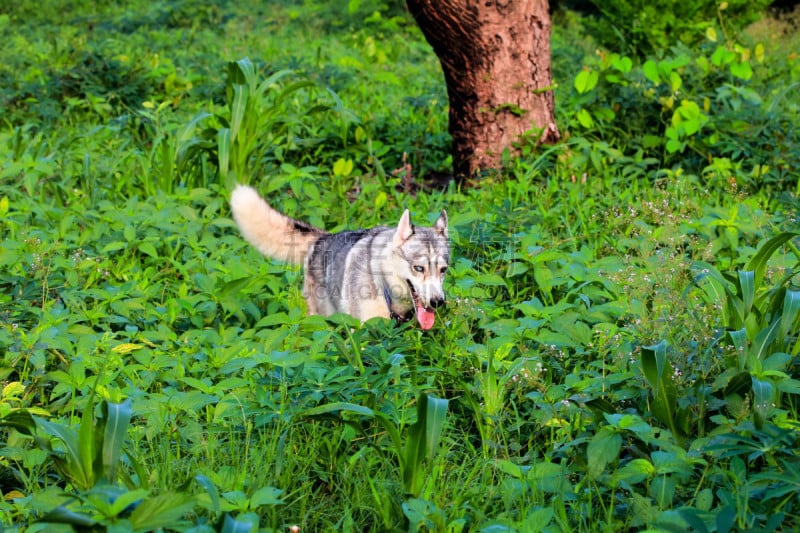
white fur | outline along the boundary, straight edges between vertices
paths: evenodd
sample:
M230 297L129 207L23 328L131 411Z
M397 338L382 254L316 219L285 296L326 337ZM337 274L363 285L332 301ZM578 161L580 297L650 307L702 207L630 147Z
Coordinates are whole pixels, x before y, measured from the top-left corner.
M292 229L293 221L268 205L253 188L245 185L238 185L232 193L230 203L233 216L246 240L264 255L282 262L287 262L293 264L302 264L309 246L319 235L298 235Z

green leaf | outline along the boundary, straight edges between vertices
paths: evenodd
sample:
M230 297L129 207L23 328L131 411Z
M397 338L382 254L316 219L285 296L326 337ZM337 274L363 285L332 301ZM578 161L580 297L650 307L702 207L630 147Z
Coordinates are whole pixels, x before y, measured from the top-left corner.
M230 514L226 514L223 521L223 525L220 533L249 533L252 531L257 529L259 521L250 515L241 516L235 520Z
M68 524L74 526L78 526L86 528L91 528L98 525L98 522L85 514L73 511L68 509L64 506L59 506L50 511L41 518L40 522L47 524Z
M250 509L254 510L259 507L267 505L279 505L283 503L283 501L280 497L282 490L271 486L265 486L255 491L250 498Z
M697 493L696 500L696 507L702 511L708 511L710 510L714 500L713 492L711 488L704 488Z
M730 64L730 71L732 75L736 77L744 80L748 80L752 78L753 72L749 62L747 61L735 61Z
M422 488L423 480L423 464L424 460L432 461L438 449L439 440L445 423L449 400L436 398L425 393L421 393L417 401L417 420L409 429L403 455L403 483L406 493L417 496Z
M0 426L11 427L26 435L32 435L36 427L36 422L30 410L21 408L10 408L4 416L0 417Z
M307 88L312 88L316 86L311 80L299 80L288 84L282 88L275 101L276 104L295 96L295 93ZM330 110L332 106L326 105L318 105L305 111L309 114L321 113ZM338 97L335 92L329 90L329 94L337 99ZM291 73L291 71L286 71L286 73Z
M534 279L538 288L546 297L546 303L553 304L553 299L551 293L555 277L552 271L545 265L543 265L534 269Z
M663 423L667 425L676 437L679 437L682 433L677 423L676 414L678 393L674 381L672 368L667 359L667 345L664 340L655 345L642 348L642 366L643 372L648 382L654 391L653 400L651 407L653 415Z
M617 459L621 448L622 440L621 435L608 426L605 426L593 436L587 447L587 463L588 461L587 475L592 479L596 479L605 469L608 464Z
M127 248L127 243L120 241L113 241L106 245L102 248L101 253L105 255L110 255L117 251L122 250Z
M657 85L660 83L660 77L658 72L658 68L656 62L652 60L648 60L643 64L642 70L646 78L654 84Z
M229 87L235 84L253 84L256 78L255 70L255 66L249 58L245 57L233 62L228 62L228 70L227 83Z
M102 460L100 447L105 427L105 420L100 420L96 427L94 415L94 402L90 401L84 409L80 425L78 431L78 443L81 463L83 471L86 473L89 484L86 488L91 488L102 474ZM94 394L90 398L94 400ZM95 469L96 463L99 468Z
M535 462L528 472L528 478L532 483L536 490L549 493L560 494L564 494L570 485L567 469L564 465L548 462Z
M679 106L673 113L671 122L673 126L678 134L678 139L691 136L699 132L708 120L708 118L701 110L697 103L684 99Z
M673 93L677 93L679 91L682 84L682 80L680 76L677 72L673 71L669 73L670 88Z
M508 460L501 459L501 460L496 461L495 465L499 471L509 475L514 478L520 480L524 479L530 468L529 466L523 466Z
M741 329L727 332L737 356L738 366L738 371L744 371L746 367L748 348L747 330L743 328Z
M219 514L221 509L219 492L215 484L205 475L196 475L194 479L199 485L205 489L209 496L211 505L210 511L215 515Z
M324 414L347 412L364 416L375 416L375 411L367 407L356 404L344 402L331 402L333 403L324 404L307 410L303 412L303 416L316 416Z
M666 341L663 340L655 345L643 347L642 352L642 367L646 378L648 382L653 389L655 397L662 394L662 378L664 370L667 365Z
M750 352L748 354L748 358L753 358L758 361L760 371L760 364L771 354L770 347L777 337L780 327L780 320L776 319L769 325L758 333L753 341Z
M506 286L506 282L504 278L496 274L482 274L476 277L476 282L482 285L491 286Z
M661 508L668 508L672 506L677 486L677 478L674 476L658 475L651 481L650 490L651 495L656 501Z
M132 401L130 398L121 403L104 402L103 407L105 426L102 450L102 461L106 480L113 484L116 480L118 468L123 451L123 447L132 415Z
M230 143L236 142L247 110L249 98L248 87L244 85L237 84L232 86L233 98L231 102L230 133Z
M726 327L737 329L743 327L742 306L741 301L734 292L732 286L718 270L706 262L698 261L693 264L692 270L698 272L696 282L703 290L706 296L706 302L723 309L723 321Z
M192 388L196 389L204 393L209 394L214 394L214 387L199 379L189 376L185 376L178 379L178 380Z
M65 451L63 461L57 461L57 464L61 464L62 475L68 478L70 482L80 489L87 490L93 486L93 479L91 475L91 471L87 472L84 467L81 457L78 434L73 428L34 416L37 426L49 436L59 439L65 445Z
M727 533L738 530L734 526L738 517L737 509L730 505L716 511L715 528L718 533ZM741 478L733 478L736 479L743 479Z
M226 182L229 189L233 189L233 183L227 183L227 178L230 170L231 144L232 143L230 129L226 128L220 128L217 133L218 162L220 175ZM241 183L242 176L235 176L236 180Z
M800 380L793 379L789 378L784 378L777 383L776 387L779 391L784 393L791 394L800 395Z
M114 485L102 485L97 488L93 489L92 493L97 493L97 491L104 495L107 500L112 502L108 509L108 513L113 516L118 516L130 507L138 506L151 492L146 489L138 489L127 491Z
M354 166L352 159L338 158L335 162L333 166L333 173L335 176L344 177L348 176L352 173Z
M785 351L789 351L788 343L789 339L793 332L796 334L797 330L796 324L800 319L800 290L795 290L787 289L784 298L783 308L780 319L780 326L778 336L779 347ZM791 355L797 355L795 352Z
M754 271L749 270L747 271L738 271L739 287L741 294L743 304L742 315L746 319L752 309L755 298L755 275Z
M712 64L718 67L730 63L735 60L736 54L722 46L718 46L712 55L711 60Z
M285 69L276 72L266 78L257 88L256 93L263 96L279 82L283 78L293 74L293 70ZM296 92L299 88L312 86L314 85L310 81L304 80L291 85L284 89L277 99L275 103L279 103L281 99L285 98L292 92Z
M744 396L752 389L752 382L750 372L740 372L730 379L724 390L724 395L726 396L733 395Z
M449 400L434 397L426 394L426 398L427 410L425 419L426 423L426 454L428 461L433 461L438 449L442 433L446 423Z
M714 266L702 261L696 261L692 266L692 271L696 272L695 279L695 283L702 288L709 298L707 301L712 304L724 302L726 295L726 287L727 283L722 275Z
M752 380L753 402L753 407L754 421L756 428L761 429L764 423L767 419L767 415L773 400L773 387L770 382L757 379L755 376L751 376Z
M152 243L145 241L141 241L136 243L136 248L141 252L155 259L159 257L158 253L155 247Z
M772 353L772 354L764 360L762 370L765 372L775 373L777 375L786 376L785 371L789 368L792 358L789 354L781 352Z
M581 126L588 129L594 126L594 121L591 114L586 109L582 108L576 113L576 118Z
M442 515L436 518L443 523L444 517L444 512L431 502L418 498L407 498L402 505L403 513L408 521L408 532L427 531L433 524L431 520L431 516ZM448 531L450 531L449 527L448 523Z
M631 485L640 483L652 477L655 473L655 469L653 465L649 460L641 458L637 458L630 461L623 466L616 472L615 477L616 481L623 481Z
M517 261L513 261L508 264L506 275L507 279L508 278L521 275L528 271L528 266L524 263Z
M589 70L581 70L576 77L574 81L574 85L579 94L583 94L593 89L597 84L599 79L599 75L597 71Z
M617 57L612 60L612 66L616 69L625 74L631 71L633 66L633 61L627 55L622 57Z
M668 153L674 153L682 151L685 147L685 143L676 139L669 139L665 144L665 148Z
M179 528L183 523L183 516L193 509L194 503L190 496L182 493L166 492L145 499L134 509L129 518L132 527L138 531L154 531L164 529L170 530Z
M785 243L800 234L796 232L783 232L765 242L758 251L747 264L746 269L754 271L754 285L759 288L763 281L764 276L769 258Z
M527 516L520 523L521 527L520 531L532 532L537 532L549 530L548 526L552 520L554 515L554 509L551 507L545 507L543 508L537 508L528 512Z

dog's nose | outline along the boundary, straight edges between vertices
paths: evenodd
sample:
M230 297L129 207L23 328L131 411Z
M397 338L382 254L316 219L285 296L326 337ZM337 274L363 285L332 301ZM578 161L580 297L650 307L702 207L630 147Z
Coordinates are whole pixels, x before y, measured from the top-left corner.
M444 297L432 297L430 301L430 306L433 308L437 308L444 305L445 301Z

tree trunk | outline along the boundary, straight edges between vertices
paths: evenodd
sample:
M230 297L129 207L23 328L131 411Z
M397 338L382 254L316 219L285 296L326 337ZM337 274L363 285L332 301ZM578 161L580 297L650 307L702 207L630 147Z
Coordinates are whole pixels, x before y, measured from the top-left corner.
M550 19L547 0L406 0L409 9L440 61L446 81L450 106L449 128L453 141L453 159L454 171L458 179L470 179L481 170L501 168L502 151L507 148L515 153L514 144L522 136L535 135L532 140L546 143L558 141L559 134L555 121L550 60Z

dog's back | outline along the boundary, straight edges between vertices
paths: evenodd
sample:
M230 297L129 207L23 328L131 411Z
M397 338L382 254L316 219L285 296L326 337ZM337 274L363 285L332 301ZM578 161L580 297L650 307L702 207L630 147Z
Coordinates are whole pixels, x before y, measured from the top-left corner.
M373 244L377 237L384 241L393 234L393 230L381 226L367 230L356 230L324 235L313 244L307 257L305 267L305 291L313 293L305 295L311 308L309 312L326 315L342 312L352 314L353 295L343 293L346 287L360 287L363 292L366 285L368 294L356 295L361 299L373 299L377 297L377 287L370 283L375 277L373 270Z

